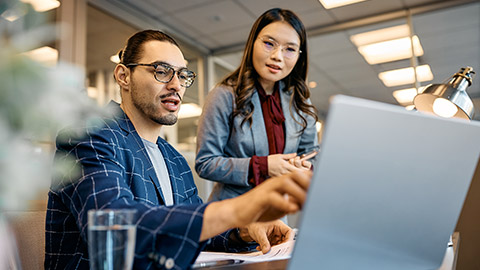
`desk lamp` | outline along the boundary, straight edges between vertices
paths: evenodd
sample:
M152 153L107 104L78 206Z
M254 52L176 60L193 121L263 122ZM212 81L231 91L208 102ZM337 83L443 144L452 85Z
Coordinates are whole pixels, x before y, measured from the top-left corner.
M423 92L416 95L414 99L414 104L417 110L438 115L446 118L454 117L466 119L472 119L474 115L474 107L471 99L466 92L466 88L472 84L475 72L474 72L472 67L465 67L448 79L448 83L436 84L431 84L426 87Z

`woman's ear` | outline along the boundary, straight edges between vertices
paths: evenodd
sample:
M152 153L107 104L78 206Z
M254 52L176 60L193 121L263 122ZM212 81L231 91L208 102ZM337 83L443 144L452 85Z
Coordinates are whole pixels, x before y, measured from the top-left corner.
M130 69L128 69L125 65L121 64L119 64L115 67L114 72L114 76L121 89L129 90L130 78Z

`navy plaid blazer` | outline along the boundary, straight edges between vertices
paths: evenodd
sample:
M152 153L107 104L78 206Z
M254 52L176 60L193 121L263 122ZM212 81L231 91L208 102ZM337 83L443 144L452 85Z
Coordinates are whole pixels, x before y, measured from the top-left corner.
M163 196L156 173L141 139L130 120L117 104L112 102L108 106L116 112L112 117L102 118L101 122L91 123L85 128L65 129L57 135L57 150L55 156L55 163L71 164L53 183L49 193L46 221L46 240L45 269L89 269L87 237L87 212L91 209L105 209L128 208L137 210L137 231L134 264L134 269L150 269L154 268L181 269L189 268L205 244L199 241L206 204L202 204L189 167L183 156L159 136L157 143L164 157L172 186L174 205L168 207L164 206ZM229 231L209 241L210 250L236 251L242 248L229 247L227 242Z

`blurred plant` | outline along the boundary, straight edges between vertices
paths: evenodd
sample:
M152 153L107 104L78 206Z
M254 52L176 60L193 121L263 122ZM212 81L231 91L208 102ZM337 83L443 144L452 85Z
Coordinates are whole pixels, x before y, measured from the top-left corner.
M52 153L39 147L39 142L52 142L58 129L68 124L77 124L83 122L98 112L99 108L86 95L83 70L67 64L61 63L53 67L46 66L31 59L22 53L55 41L56 28L54 24L47 23L44 14L35 12L30 5L16 0L1 0L0 5L0 186L0 211L11 210L22 210L28 207L28 199L34 199L39 191L45 191L48 187L52 178Z

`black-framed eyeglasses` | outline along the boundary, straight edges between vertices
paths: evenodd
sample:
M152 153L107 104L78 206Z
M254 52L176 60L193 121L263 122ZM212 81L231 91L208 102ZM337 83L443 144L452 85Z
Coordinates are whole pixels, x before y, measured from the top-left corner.
M262 42L264 50L269 53L273 53L271 52L278 50L276 49L281 49L282 54L285 58L292 59L296 57L303 52L295 45L286 44L288 45L282 45L280 44L275 40L271 38L267 37L259 37L258 39Z
M150 66L154 68L154 76L157 81L163 83L169 83L173 78L176 72L179 81L181 86L187 88L191 86L194 82L196 75L193 71L189 70L186 68L181 68L176 70L171 66L167 64L163 63L154 63L150 64L138 63L129 63L124 66L130 67L141 66Z

